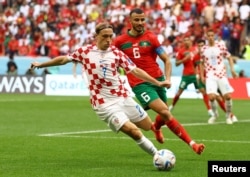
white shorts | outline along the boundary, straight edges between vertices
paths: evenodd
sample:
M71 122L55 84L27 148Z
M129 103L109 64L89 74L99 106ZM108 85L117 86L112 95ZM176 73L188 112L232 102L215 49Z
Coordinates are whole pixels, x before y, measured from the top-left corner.
M113 132L118 132L123 125L128 121L134 122L138 122L146 118L148 115L146 111L133 99L133 98L129 97L124 100L122 99L118 102L117 103L104 108L99 108L95 110L100 119L106 122Z
M234 90L230 84L227 78L223 77L225 78L218 79L214 78L207 78L206 81L206 93L209 94L217 94L218 96L218 88L221 92L223 96L224 95L228 93L232 93Z

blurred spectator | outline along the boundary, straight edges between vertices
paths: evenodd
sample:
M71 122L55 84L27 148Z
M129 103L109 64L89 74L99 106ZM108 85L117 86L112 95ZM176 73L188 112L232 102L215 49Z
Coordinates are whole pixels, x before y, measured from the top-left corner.
M241 78L245 78L246 77L245 74L244 70L241 70L239 73L239 77Z
M46 42L44 38L41 38L40 41L41 41L36 50L36 54L40 56L48 56L49 54L49 47Z
M234 18L239 16L238 8L239 8L237 3L235 2L232 1L234 0L226 0L225 5L227 16L228 16L230 21L232 21Z
M227 48L230 50L230 40L231 36L232 24L231 25L228 19L224 19L221 26L220 31L221 38L225 43Z
M7 44L7 48L8 47L6 51L7 53L8 55L9 53L10 58L14 58L15 57L13 56L18 54L18 41L17 39L13 34Z
M28 68L25 74L25 75L30 76L36 76L36 71L35 73L34 69L32 69Z
M60 49L59 47L60 55L65 55L69 53L70 49L68 44L67 41L62 41L60 44Z
M245 43L243 48L241 52L241 57L247 60L250 60L250 38L246 38L248 39L245 39Z
M189 19L191 16L191 12L192 4L191 0L184 0L182 6L183 16L187 19Z
M214 10L215 10L214 18L219 21L222 21L224 17L225 13L225 7L222 0L218 0L217 4L216 5Z
M240 18L240 20L244 21L249 19L250 9L249 1L247 0L243 0L242 3L239 8Z
M232 30L230 43L231 47L231 54L234 56L239 56L240 54L240 44L241 34L243 30L243 24L242 26L240 18L237 17L234 21L232 26Z
M51 74L47 68L45 68L42 73L41 75L44 75Z
M163 47L166 52L171 59L174 55L173 47L170 42L170 40L166 39L165 39L162 44Z
M59 51L60 45L60 40L58 38L54 38L56 39L49 41L49 44L48 45L50 49L49 52L49 56L50 58L54 58L55 56L59 56L60 54L60 49Z
M68 51L72 51L75 47L84 44L93 42L92 35L94 31L96 23L102 20L107 21L113 25L115 34L118 35L127 32L128 16L131 8L140 7L144 9L147 16L146 22L146 27L162 37L162 41L169 39L174 51L176 51L175 47L178 47L178 40L182 40L182 36L189 34L193 35L195 40L199 38L204 38L207 29L212 28L218 33L228 46L231 46L230 51L233 55L238 56L240 39L243 39L250 34L250 11L249 0L156 0L105 0L101 1L95 0L24 0L13 1L3 4L0 8L0 55L9 55L11 52L14 55L30 56L43 55L56 56L59 52L64 53ZM37 53L41 38L44 38L51 51L46 52ZM231 44L229 44L228 35L230 39ZM18 46L20 50L17 51Z
M9 60L7 64L7 70L6 74L8 75L12 75L13 76L18 75L18 68L15 62L14 61L14 56L13 55L9 55Z

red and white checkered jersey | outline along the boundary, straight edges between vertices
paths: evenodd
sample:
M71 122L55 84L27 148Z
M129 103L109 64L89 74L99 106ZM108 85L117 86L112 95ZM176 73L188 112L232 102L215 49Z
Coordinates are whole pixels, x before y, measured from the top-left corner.
M224 59L230 57L231 54L228 51L225 45L218 43L220 42L214 42L216 43L212 46L204 45L201 51L201 57L204 64L206 76L208 78L214 78L216 79L226 77L226 69L224 61Z
M81 63L87 77L90 94L90 99L91 103L94 108L99 107L105 107L114 104L121 99L129 96L129 91L125 87L120 78L120 75L118 71L118 67L121 67L128 73L136 67L134 63L120 50L113 46L109 47L106 51L99 50L96 45L87 45L76 50L68 56L70 60L76 61Z

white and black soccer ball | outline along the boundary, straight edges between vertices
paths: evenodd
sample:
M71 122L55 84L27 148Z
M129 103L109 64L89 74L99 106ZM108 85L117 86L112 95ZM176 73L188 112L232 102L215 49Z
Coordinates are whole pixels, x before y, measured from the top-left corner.
M160 149L162 150L158 150L155 154L153 158L153 164L156 168L157 169L161 171L169 171L174 168L176 162L176 158L174 153L171 151L167 149Z

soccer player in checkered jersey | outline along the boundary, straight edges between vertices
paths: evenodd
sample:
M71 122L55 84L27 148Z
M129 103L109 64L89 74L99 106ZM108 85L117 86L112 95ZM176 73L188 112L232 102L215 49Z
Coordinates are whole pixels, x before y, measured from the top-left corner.
M194 60L196 71L196 72L198 75L198 83L204 87L204 91L206 89L205 85L201 80L201 79L199 75L200 71L200 66L202 62L201 61L201 50L204 45L205 45L206 41L202 39L201 39L197 41L198 49L198 53L195 55ZM216 95L216 100L221 109L225 112L226 112L226 109L225 102L221 93L218 88L218 95ZM212 105L212 110L211 117L215 117L218 118L219 116L216 103ZM237 122L238 121L236 116L232 113L231 116L230 116L233 122ZM219 43L224 45L220 40ZM204 73L205 75L207 74L205 73ZM211 120L213 120L212 118Z
M152 121L146 112L129 94L129 92L125 87L116 68L121 67L128 73L134 74L136 76L159 87L166 87L169 83L166 81L159 81L155 79L142 70L136 67L136 65L121 51L114 46L111 46L111 43L113 35L113 30L112 26L106 23L101 23L96 26L95 35L96 44L87 45L79 48L72 53L66 56L59 56L49 61L42 63L33 62L30 68L40 68L52 66L63 65L70 62L77 62L81 64L86 74L89 83L88 87L90 92L90 101L93 109L99 117L102 120L107 123L111 130L118 133L120 131L124 133L136 141L139 147L140 147L149 154L154 155L157 149L149 139L145 137L139 128L146 130L151 130Z
M199 90L203 97L203 101L207 109L209 116L213 116L213 111L209 103L209 99L207 93L206 95L205 87L202 83L197 81L199 81L197 77L199 74L197 75L196 65L195 63L197 56L198 51L196 47L193 46L193 42L190 37L191 36L187 35L183 37L183 47L181 47L178 51L176 55L176 63L175 61L176 66L184 65L183 66L183 71L181 81L179 85L179 88L173 99L172 103L169 107L170 111L174 108L184 90L189 86L187 85L193 84L196 90Z
M136 65L138 67L142 69L155 78L160 81L164 80L168 82L168 88L172 85L170 80L171 74L171 63L169 58L159 42L156 36L153 32L143 29L146 21L145 13L140 9L136 8L131 10L130 15L130 21L132 28L128 30L125 34L116 37L114 41L114 45L124 52ZM185 129L171 113L168 108L167 104L167 100L166 89L151 84L135 77L129 73L127 75L129 83L133 91L145 110L151 109L158 113L153 124L152 129L155 133L155 136L159 143L163 143L164 139L163 135L161 131L161 126L165 125L175 134L192 148L197 154L201 154L205 148L204 144L199 144L194 141L189 135ZM164 74L161 70L156 61L158 55L165 64Z
M215 41L215 34L213 30L208 30L206 34L208 44L202 47L201 52L201 56L203 64L201 66L201 72L200 76L203 83L205 83L206 87L206 91L209 97L210 102L212 107L215 106L216 102L215 101L218 94L218 88L220 91L225 101L226 107L226 123L229 124L233 124L234 120L231 119L232 109L232 102L231 93L234 91L228 80L226 72L226 69L224 61L225 58L228 59L231 72L233 77L237 77L237 75L234 69L233 64L234 66L233 60L230 54L225 46ZM216 118L217 117L211 117L207 122L211 124L215 122ZM204 74L206 74L206 77L204 77Z

